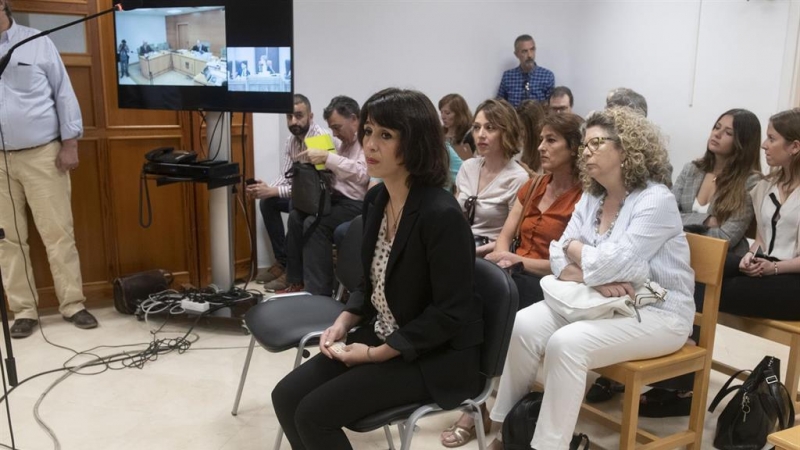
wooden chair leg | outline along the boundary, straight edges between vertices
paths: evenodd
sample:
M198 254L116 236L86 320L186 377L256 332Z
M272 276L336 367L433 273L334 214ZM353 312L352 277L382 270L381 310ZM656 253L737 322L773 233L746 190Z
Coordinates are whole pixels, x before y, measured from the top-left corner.
M791 338L790 350L786 375L786 380L785 384L788 391L791 395L792 399L795 403L795 408L796 412L800 413L800 401L798 401L798 390L800 387L800 382L798 379L800 376L800 335L794 334Z
M637 439L638 420L639 402L643 386L639 375L634 373L629 375L625 383L625 390L623 402L622 420L620 434L620 449L634 449L636 446Z
M707 361L706 366L702 371L694 373L695 377L693 387L693 393L689 421L689 430L694 433L694 442L686 446L688 450L701 450L707 399L708 397L708 389L710 373L710 361Z

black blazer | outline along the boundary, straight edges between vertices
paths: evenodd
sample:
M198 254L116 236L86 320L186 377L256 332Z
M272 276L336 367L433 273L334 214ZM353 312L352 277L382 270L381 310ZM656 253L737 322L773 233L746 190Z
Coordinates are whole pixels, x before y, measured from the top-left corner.
M439 187L415 187L410 190L389 257L385 277L385 294L388 305L400 328L386 339L387 344L400 352L406 361L419 365L427 387L435 402L446 410L479 393L484 380L479 373L480 348L483 338L482 305L473 288L475 249L472 232L457 202L451 194ZM389 199L385 186L380 184L368 192L364 201L364 233L362 249L364 279L361 287L351 294L345 310L364 317L363 325L371 326L376 313L371 301L370 268L385 207Z

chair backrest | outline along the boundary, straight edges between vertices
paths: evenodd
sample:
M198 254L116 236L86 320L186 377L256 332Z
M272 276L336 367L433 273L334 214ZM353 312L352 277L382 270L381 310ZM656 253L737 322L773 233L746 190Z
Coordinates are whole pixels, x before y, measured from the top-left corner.
M729 245L728 241L695 234L687 233L686 237L689 244L691 256L691 266L695 273L695 282L705 284L704 301L702 311L696 314L694 323L701 327L700 334L699 346L708 349L712 349L714 344L715 329L718 315L724 265Z
M481 351L481 372L489 378L501 375L507 353L518 305L519 295L515 284L509 274L494 263L478 258L475 263L474 282L474 290L480 297L483 305L484 339Z
M363 267L361 259L361 252L363 236L363 225L362 216L358 214L351 222L346 234L341 243L337 248L337 253L336 276L340 283L350 292L357 288L363 277Z

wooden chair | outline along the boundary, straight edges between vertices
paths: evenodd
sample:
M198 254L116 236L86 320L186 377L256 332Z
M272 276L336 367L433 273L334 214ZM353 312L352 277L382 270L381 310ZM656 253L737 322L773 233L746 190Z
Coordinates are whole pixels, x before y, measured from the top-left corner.
M787 429L773 433L768 436L768 443L774 445L776 450L800 450L800 426Z
M691 254L691 265L695 272L695 280L706 285L703 310L695 316L694 323L702 328L698 345L687 345L673 354L651 359L626 362L594 370L603 376L624 384L625 391L621 423L614 417L589 404L582 404L582 415L620 432L620 449L635 449L638 441L647 444L637 448L651 450L685 447L689 449L700 450L704 425L709 376L712 364L712 357L724 263L728 246L728 241L687 233ZM651 433L638 429L639 400L643 386L694 372L694 390L688 429L666 437L659 437Z
M800 397L797 392L800 387L800 321L785 321L743 317L720 312L719 314L718 323L729 327L785 345L789 347L789 356L784 383L795 404L795 410L800 413ZM713 361L712 369L731 376L740 370L718 361ZM741 374L740 378L745 379L748 374Z

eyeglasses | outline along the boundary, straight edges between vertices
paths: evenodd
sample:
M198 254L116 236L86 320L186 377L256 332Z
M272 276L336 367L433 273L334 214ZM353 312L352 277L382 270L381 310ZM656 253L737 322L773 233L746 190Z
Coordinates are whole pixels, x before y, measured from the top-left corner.
M770 241L768 250L768 254L772 253L774 247L776 235L778 221L780 220L780 216L781 204L775 195L775 193L770 193L769 197L776 208L776 209L771 219L772 235Z
M615 139L611 137L595 137L583 144L579 145L578 149L579 153L583 153L588 148L591 157L595 154L606 141L615 141Z
M469 196L464 202L464 207L465 215L470 225L474 224L477 196Z

